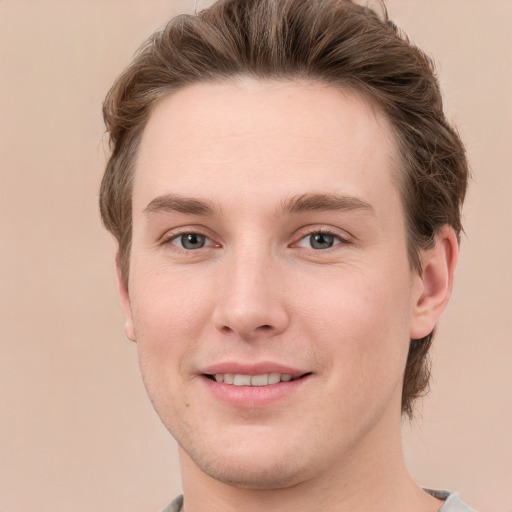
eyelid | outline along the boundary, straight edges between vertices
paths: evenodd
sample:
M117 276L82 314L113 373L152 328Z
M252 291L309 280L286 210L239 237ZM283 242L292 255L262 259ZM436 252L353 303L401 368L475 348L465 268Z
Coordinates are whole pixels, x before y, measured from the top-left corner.
M221 244L215 240L213 236L206 229L199 226L182 226L184 227L179 227L168 230L165 233L160 239L158 243L164 245L168 244L178 248L179 251L180 247L171 243L175 240L181 236L189 234L196 234L205 237L210 243L203 248L217 247L221 247Z
M188 251L196 251L202 249L211 247L215 247L216 244L208 237L199 233L193 232L184 232L186 233L181 233L171 238L168 243L172 244L180 249ZM185 247L183 247L183 243L177 244L179 243L173 243L180 240L187 235L196 235L200 237L204 238L204 245L200 247L194 249L190 249Z
M342 231L334 228L318 226L320 227L311 226L313 227L304 228L300 233L295 242L293 242L292 246L298 246L299 242L314 234L323 234L332 236L339 240L339 243L337 243L332 247L328 249L324 249L325 252L339 245L344 245L353 243L353 237L345 231ZM313 250L318 251L318 249L310 248Z
M168 230L160 238L158 243L164 245L170 244L174 240L181 236L188 234L197 234L205 237L210 243L203 248L218 247L222 247L222 243L216 241L207 229L200 226L184 226ZM341 241L334 246L354 243L354 237L345 231L331 227L319 226L309 226L301 229L298 235L294 237L295 241L290 244L290 247L297 246L298 243L309 236L317 233L330 235ZM180 248L172 243L179 250Z

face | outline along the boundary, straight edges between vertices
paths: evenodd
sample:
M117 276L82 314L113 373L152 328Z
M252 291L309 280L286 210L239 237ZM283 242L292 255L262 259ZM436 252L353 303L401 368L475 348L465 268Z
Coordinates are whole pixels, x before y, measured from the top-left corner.
M377 454L399 430L402 379L421 286L420 277L409 270L403 213L396 183L395 145L386 118L355 94L321 85L292 82L246 81L235 84L197 84L171 94L157 105L143 134L134 177L133 196L133 235L128 292L121 282L121 292L129 336L137 341L143 378L154 408L179 443L183 458L207 475L234 485L257 488L292 485L361 460L362 452Z

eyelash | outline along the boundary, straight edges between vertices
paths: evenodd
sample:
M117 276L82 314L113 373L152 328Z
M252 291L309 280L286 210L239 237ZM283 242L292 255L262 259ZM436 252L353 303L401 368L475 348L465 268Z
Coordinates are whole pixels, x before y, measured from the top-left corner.
M162 240L164 245L171 244L178 250L190 253L196 252L200 249L221 247L207 235L198 230L191 230L170 234L172 235ZM340 245L346 245L351 243L350 239L328 229L316 228L303 233L298 240L291 245L291 247L297 246L301 247L299 243L315 235L322 235L333 238L333 246L322 248L303 247L317 252L322 252L330 250ZM205 245L194 249L183 247L183 238L188 235L196 235L205 239ZM181 238L182 241L180 245L173 243L176 240L180 240Z
M194 252L195 250L217 246L220 246L214 242L210 237L204 234L199 231L190 231L185 231L173 234L169 237L165 238L163 241L164 244L170 244L176 246L180 250L188 252ZM182 238L188 235L194 235L205 238L205 245L199 248L195 249L189 249L185 248L182 243L181 247L176 244L172 244L175 240L184 239ZM207 246L206 244L208 240L210 242Z
M316 249L310 246L309 248L316 251L326 251L330 249L334 249L336 246L350 244L351 242L348 238L340 235L340 234L328 229L314 229L304 233L294 245L296 245L300 242L307 239L312 237L314 235L323 235L331 237L339 242L338 243L334 243L332 247L325 248L321 249Z

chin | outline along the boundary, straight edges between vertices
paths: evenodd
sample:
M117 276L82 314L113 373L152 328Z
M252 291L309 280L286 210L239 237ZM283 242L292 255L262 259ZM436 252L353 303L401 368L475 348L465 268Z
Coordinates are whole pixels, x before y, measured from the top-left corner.
M293 486L307 479L309 475L305 475L304 466L297 457L290 457L286 461L281 455L279 460L275 460L275 456L266 458L250 456L245 457L220 455L216 458L208 457L204 453L200 455L188 453L189 457L199 469L210 477L225 484L242 489L264 490L281 489Z
M309 479L315 466L309 449L315 442L307 442L292 435L288 431L286 435L277 428L253 428L215 429L215 434L199 429L192 430L174 429L173 435L180 446L180 458L210 477L225 484L238 488L260 490L282 489L293 486Z

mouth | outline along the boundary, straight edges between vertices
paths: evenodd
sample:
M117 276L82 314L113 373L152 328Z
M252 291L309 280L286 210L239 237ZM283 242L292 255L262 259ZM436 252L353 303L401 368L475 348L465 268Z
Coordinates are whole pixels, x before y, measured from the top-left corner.
M256 375L228 373L205 374L204 376L209 379L216 382L235 386L262 387L274 385L284 382L290 382L304 378L311 374L311 372L299 375L295 375L288 373L267 373Z
M313 372L303 366L282 364L276 361L247 362L243 361L226 361L215 363L210 366L202 368L200 373L201 379L211 394L221 402L239 410L262 409L277 403L283 403L282 400L292 400L298 393L302 393L311 387L307 384L313 381Z

